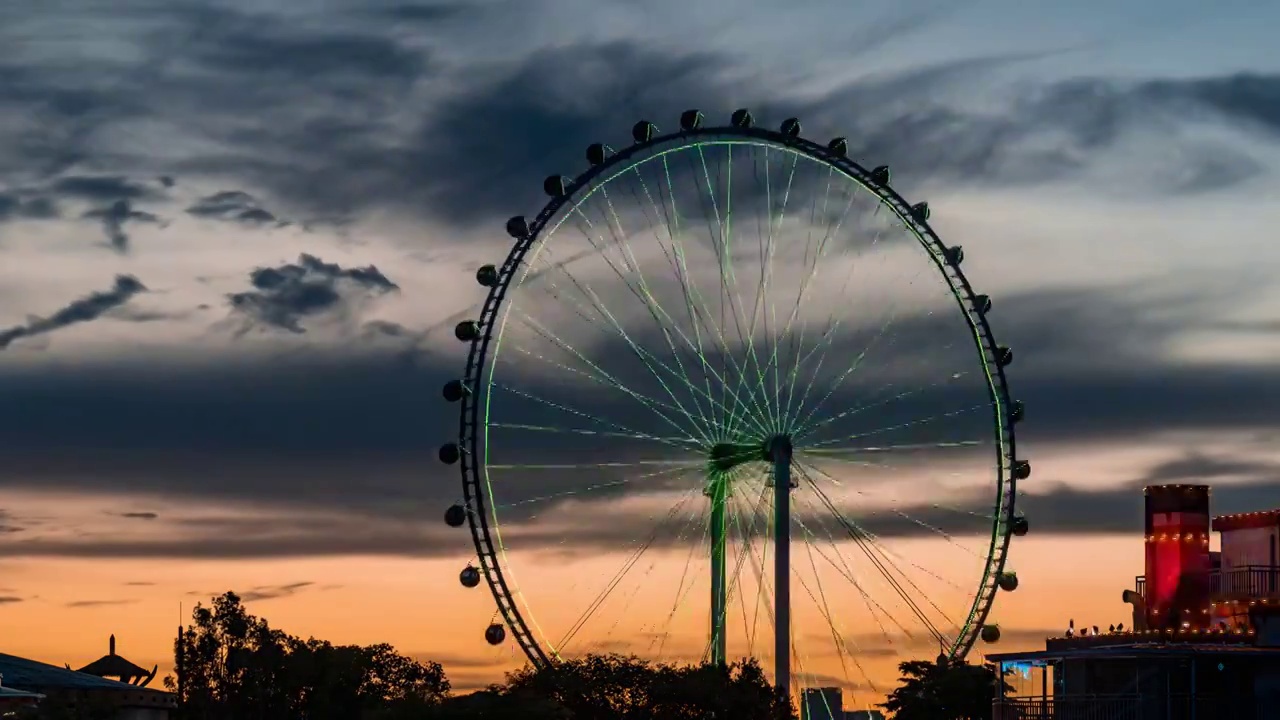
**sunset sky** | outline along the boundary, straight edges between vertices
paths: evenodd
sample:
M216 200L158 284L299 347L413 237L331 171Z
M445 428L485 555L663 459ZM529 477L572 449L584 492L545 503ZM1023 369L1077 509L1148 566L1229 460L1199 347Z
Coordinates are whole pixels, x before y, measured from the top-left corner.
M947 2L545 0L409 3L386 0L185 0L169 2L67 0L0 7L0 543L0 652L78 667L105 653L109 633L130 661L171 669L171 637L194 603L231 589L282 630L347 643L383 642L444 665L457 690L487 685L523 662L513 642L490 648L482 634L496 612L487 590L461 588L456 576L474 554L469 535L442 523L443 510L462 496L457 470L437 461L437 447L456 435L457 410L440 399L441 384L460 375L465 357L452 329L485 299L473 272L507 254L506 217L537 214L547 173L580 173L589 142L624 144L636 119L674 126L681 110L699 106L717 124L745 105L768 127L797 114L814 140L843 134L860 162L892 165L895 189L932 207L931 225L946 242L965 246L967 277L993 299L996 336L1016 351L1009 384L1028 409L1017 446L1035 467L1017 502L1032 528L1009 552L1022 586L999 597L991 618L1005 630L1000 650L1034 647L1068 622L1105 625L1129 619L1119 595L1141 571L1141 486L1161 482L1210 482L1215 514L1280 506L1280 211L1280 57L1273 49L1280 8L1241 0L1090 0L1050 6L1006 0ZM573 524L566 513L551 532L535 518L515 530L510 560L540 615L569 610L573 577L607 581L637 542L625 521ZM936 655L936 645L881 645L866 626L864 657L877 684L841 678L835 655L813 657L814 676L856 687L857 703L878 700L900 659ZM655 549L645 588L674 587L686 556L679 538ZM893 537L903 555L928 559L936 537ZM819 617L797 613L798 635L828 632ZM636 650L604 634L597 647ZM263 268L287 278L276 286L261 282ZM702 641L692 624L681 636L690 648Z

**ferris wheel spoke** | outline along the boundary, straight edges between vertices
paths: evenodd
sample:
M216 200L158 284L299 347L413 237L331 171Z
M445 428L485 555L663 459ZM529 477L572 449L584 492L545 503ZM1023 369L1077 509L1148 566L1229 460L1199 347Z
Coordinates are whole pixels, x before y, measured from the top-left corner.
M892 643L887 630L880 618L886 618L907 636L912 636L911 631L868 592L840 551L839 546L831 532L822 521L822 515L826 512L817 512L813 504L805 500L804 504L810 511L810 516L823 531L833 552L840 561L839 564L824 552L815 548L814 551L839 574L852 585L861 598L870 615L877 624L887 642ZM808 538L813 539L817 537L802 519L796 518L797 524Z
M677 232L670 234L679 269L677 273L686 301L686 305L695 335L697 352L704 371L704 378L707 382L706 392L709 400L712 396L709 378L713 376L722 387L728 387L728 381L718 373L710 362L702 337L702 328L719 341L722 360L729 345L720 326L709 320L711 313L705 298L698 289L693 275L688 270L687 253L679 239L679 212L676 205L675 192L671 177L671 169L665 154L662 159L663 172L666 180L666 195L670 198L672 223L669 228L674 227ZM734 389L734 408L725 408L725 436L733 436L739 426L739 421L749 418L745 411L740 417L735 410L740 408L747 412L750 406L740 401L737 388ZM745 376L745 370L729 355L740 378ZM768 426L768 420L754 424ZM663 187L659 182L658 187L661 194ZM693 302L693 296L697 296L697 302Z
M776 303L770 302L770 313L774 328L771 345L773 349L770 360L766 364L766 375L769 367L773 367L774 385L774 408L780 411L781 405L781 374L778 356L779 341L783 334L779 332ZM772 248L775 244L776 232L781 230L786 214L786 210L791 194L798 158L794 158L782 200L782 207L778 215L776 224L771 217L769 231L769 240ZM771 251L769 262L771 275L774 255ZM780 425L782 419L779 414L775 419L776 426ZM769 170L766 165L766 177Z
M698 422L683 404L654 366L652 354L643 350L621 326L618 321L594 292L580 284L565 267L561 269L590 300L599 314L605 318L636 357L661 386L683 415L696 427ZM668 373L678 379L688 382L681 374L674 371L658 362ZM582 360L587 361L579 352L571 351ZM562 347L569 348L568 342L561 342ZM599 370L598 366L591 365ZM525 315L528 320L533 320Z
M689 530L702 521L703 532L707 531L705 513L700 513L695 502L675 539L675 546L679 546L684 543L689 536ZM626 615L631 603L641 594L638 592L630 592L626 602L619 612L619 616L606 634L606 639L610 638L616 630L622 619ZM693 552L698 549L701 543L690 543L690 553L687 559L684 572L687 573L693 556ZM645 572L646 581L656 566L658 560L654 558ZM676 596L679 597L679 588L677 590Z
M571 627L556 646L564 649L588 622L593 614L607 600L609 596L621 581L659 537L663 525L678 513L683 504L692 496L692 491L687 491L682 496L680 501L660 520L654 530L635 552L630 556L601 592L592 602L587 609Z
M689 596L694 586L694 582L688 573L697 551L709 549L711 541L709 517L705 512L702 516L702 528L701 541L691 547L682 572L681 579L677 587L671 609L665 619L662 633L653 632L649 648L651 652L657 644L657 655L660 662L667 641L670 637L671 624L680 608L686 605Z
M538 496L521 500L495 505L495 509L500 510L565 499L597 490L620 487L636 482L664 476L688 470L687 466L671 467L637 476L611 481L595 483L586 487Z
M727 634L729 608L736 598L743 613L744 631L747 623L746 607L741 590L741 572L749 557L754 560L750 553L750 546L745 542L750 533L754 531L754 524L750 529L744 526L741 515L736 506L737 495L731 495L726 508L729 512L729 527L725 527L727 551L730 527L737 527L740 546L736 552L732 571L727 571L724 609L725 619L725 630ZM753 511L764 501L766 489L762 483L754 502L748 504ZM702 658L709 658L715 638L711 636L704 647Z
M734 512L733 523L738 530L738 537L740 548L738 559L734 572L733 583L730 587L730 596L736 595L742 613L743 631L749 642L753 645L754 631L748 611L745 593L741 590L742 584L742 571L747 565L754 566L755 557L752 551L751 538L756 535L760 509L765 503L767 495L767 485L761 481L760 490L754 502L748 504L749 517L745 517L742 513ZM757 598L763 593L763 587L757 584ZM748 653L752 653L754 648L749 646Z
M614 333L624 341L681 410L692 422L697 423L654 367L660 367L677 380L684 383L691 390L696 390L685 373L673 370L639 346L601 299L598 294L569 271L565 262L554 266L569 279L583 297L587 298L598 315L607 321ZM653 318L665 336L666 328L657 314L666 314L659 305L655 310L653 295L637 289L622 270L610 259L602 246L597 244L591 233L579 230L627 289L646 309ZM572 208L573 212L587 223L589 228L594 230L594 225L581 209L581 203L576 203ZM704 426L708 424L699 403L694 403ZM626 245L625 237L619 240L615 234L615 245ZM679 355L671 344L671 348L679 363ZM609 224L610 233L614 234L613 227ZM669 345L671 339L666 335Z
M710 381L707 371L709 365L705 357L700 335L695 324L696 341L692 341L680 330L679 325L654 298L652 307L658 310L681 337L687 347L694 352L702 366L706 395L709 400L712 396ZM685 308L691 322L694 323L694 312L686 278L674 261L655 229L653 233L655 242L663 254L676 270L676 275L684 290ZM651 311L682 373L690 378L690 374L684 367L681 355L671 338L667 325ZM652 293L636 259L628 244L628 257L640 281L641 287L645 294L652 299ZM621 220L606 189L602 187L601 192L607 203L614 223L621 230ZM710 425L715 416L715 408L713 403L710 407L711 420L704 416L704 421ZM643 187L651 205L653 201L646 186ZM667 228L668 234L674 240L668 220Z
M602 386L634 396L630 389L619 385L610 379L549 359L539 353L533 352L513 343L513 349L521 354L562 370ZM663 409L679 415L679 408L651 397L644 398L644 404Z
M549 333L542 330L536 321L521 313L521 318L534 330L563 349L581 360L615 387L639 402L680 432L699 436L705 441L710 441L691 416L676 400L677 409L693 424L693 431L669 417L644 396L631 389L585 357L568 343ZM589 418L593 416L580 411L571 411L575 414ZM674 394L662 383L671 398L675 400ZM656 371L646 365L655 375ZM617 427L617 423L606 423Z
M670 250L659 241L659 246L673 270L682 291L686 313L694 335L693 349L701 365L706 395L712 398L711 369L702 337L702 326L706 324L706 305L700 301L699 306L695 306L693 295L697 293L694 281L689 273L683 249L678 239L679 234L679 219L674 206L674 198L672 198L672 212L668 214L665 200L661 206L660 214L664 223L671 246ZM636 174L646 197L655 214L659 213L658 205L644 180L643 176L636 168ZM733 412L729 410L723 420L726 425L732 426L734 421Z
M826 623L831 634L833 646L840 663L845 682L852 685L846 660L846 650L841 632L837 627L837 623L828 603L820 578L817 574L817 565L810 550L809 559L815 574L815 590L809 586L801 575L797 574L796 578L807 595L818 609L819 614ZM860 672L863 678L875 692L875 685L856 656L850 655L849 658ZM799 648L795 646L793 641L793 652L798 666L803 673L803 655Z
M890 508L891 513L919 527L927 530L967 553L985 562L986 558L975 551L957 541L954 536L934 526L919 520L895 508ZM812 470L820 475L828 482L835 486L842 486L841 482L815 464L810 463L802 466ZM874 542L879 542L880 536L861 527L860 531ZM989 522L993 520L993 517L961 510L956 510L962 513L981 518ZM912 563L918 569L928 573L929 571ZM890 466L877 465L888 470ZM944 507L933 503L933 507ZM886 548L886 552L893 553ZM835 458L822 458L826 459L837 459Z
M650 440L666 444L687 445L691 450L702 446L699 442L688 437L668 436L660 436L639 432L619 432L557 426L545 426L532 424L492 422L487 427L502 429L522 430L560 434L570 434L587 436L621 438L636 440Z
M638 290L616 266L610 263L611 267L628 288L641 302L657 326L679 368L679 375L692 391L692 382L686 369L668 328L674 326L678 330L678 326L654 296L631 246L606 187L602 186L600 192L608 207L610 218L606 218L606 225L615 240L615 244L622 252L628 274L634 275L638 281ZM701 403L694 401L693 404L698 411L704 425L711 426L712 422L702 410ZM579 208L578 213L587 223L590 230L596 228ZM683 338L687 345L696 352L696 347L687 338Z
M672 369L653 354L632 343L633 352L655 379L657 379L675 405L639 395L593 363L565 341L549 333L533 318L521 312L520 319L538 334L588 364L599 376L599 380L634 397L652 410L656 407L667 409L678 415L684 415L697 429L712 427L700 413L700 418L704 421L700 424L685 408L669 385L664 380L660 370L673 380L684 385L693 395L703 395L711 404L719 404L714 397L695 386L687 374ZM676 422L662 415L670 424ZM699 430L705 435L706 430ZM684 428L676 423L676 427Z
M755 655L755 646L762 606L770 628L775 629L773 610L772 586L764 572L769 547L772 522L771 514L763 510L769 503L761 502L751 508L752 515L750 527L750 531L744 532L741 536L751 561L749 565L755 580L757 590L755 604L749 629L746 629L749 654ZM766 532L762 533L760 551L758 555L759 565L755 562L757 555L754 550L755 528L761 525ZM763 486L767 489L768 473L763 471L757 476Z
M989 404L985 403L958 410L933 415L843 437L805 444L804 452L814 453L819 452L826 446L836 443L845 442L921 426L940 421L952 419L968 413L990 408ZM876 405L867 405L856 409L860 411L868 409ZM902 395L891 398L883 404L900 399ZM856 414L851 410L849 415Z
M716 259L720 289L719 293L720 321L715 326L715 333L720 341L719 352L721 368L719 384L724 403L729 404L728 396L732 391L735 407L743 406L739 396L740 382L732 387L723 377L729 375L730 365L741 378L745 372L744 366L739 365L727 337L726 308L733 321L733 326L737 333L740 345L749 343L749 338L744 338L741 319L734 301L736 286L731 290L729 286L733 270L729 260L728 220L722 217L704 152L699 147L697 164L691 156L687 158L695 173L701 168L702 180L698 183L705 186L706 199L700 189L698 195L699 204L705 209L709 200L712 213L705 213L709 243ZM727 433L732 434L738 428L731 422ZM768 420L762 432L767 432Z
M843 385L846 379L855 373L867 356L878 344L896 317L896 309L885 321L871 340L867 347L862 350L839 376L823 397L818 401L814 405L804 417L797 422L798 434L802 434L814 428L809 424L813 417L818 411ZM847 416L842 414L833 418L828 422ZM818 427L827 423L818 423Z
M654 465L667 466L673 466L679 469L690 469L700 467L706 462L701 460L680 461L662 460L641 460L633 462L568 463L550 463L502 464L491 464L487 467L492 470L543 470L547 469L566 470L595 470L613 468L649 467Z
M903 391L888 397L879 397L882 391L895 387L892 381L883 385L871 394L875 399L857 405L822 420L808 421L796 429L794 436L798 438L807 437L822 428L863 413L871 409L884 407L899 401L923 395L925 393L942 387L955 380L965 377L966 373L960 372L944 380L934 381L925 385ZM989 401L965 409L959 412L969 412L973 410L990 407ZM815 444L809 443L810 448L827 442ZM938 417L950 417L944 413Z
M851 208L854 196L850 194L850 200L837 223L825 232L819 243L811 264L809 262L809 245L812 241L812 220L805 248L805 266L809 269L800 284L795 303L781 335L788 338L796 337L792 330L805 301L806 295L826 253L832 239L839 231L848 212ZM799 334L791 350L793 362L786 381L787 397L785 404L779 407L779 416L783 422L778 427L782 428L791 417L804 343L809 323L804 321L800 328ZM828 175L823 204L823 216L826 216L832 178L835 174L833 169ZM811 218L817 214L816 195L811 212ZM775 371L780 374L782 370L779 364Z
M826 494L815 484L810 485L825 506L836 518L894 591L908 607L930 634L941 643L947 644L945 636L933 624L920 606L912 599L911 595L898 581L869 541L869 539L856 524L852 523L834 504Z
M801 501L809 512L810 517L827 538L833 552L840 561L838 565L824 551L817 550L819 556L835 569L837 573L847 580L863 600L868 613L880 628L887 642L892 642L888 635L888 630L879 618L884 617L910 638L915 636L905 624L889 611L869 592L863 581L858 579L858 574L850 567L835 538L823 519L827 514L826 509L819 510L801 495ZM809 538L815 538L814 534L805 523L803 519L797 518L796 522Z
M673 329L689 349L697 354L705 372L709 371L723 388L729 384L707 361L702 349L701 340L691 340L665 310L652 297L651 293L637 290L617 266L606 258L606 262L623 283L641 302L659 327L681 371L673 370L654 355L640 347L622 328L616 317L611 313L596 293L570 273L562 262L555 267L566 275L583 296L588 299L596 313L607 321L613 328L608 334L621 336L649 371L667 391L673 401L680 406L682 414L689 414L656 370L661 369L674 380L681 383L694 395L703 395L712 406L718 406L729 415L733 412L725 407L724 400L716 400L711 392L709 380L704 377L705 390L695 387L668 332L668 328ZM704 426L710 426L708 419L702 412L701 403L694 402ZM580 311L574 310L594 326L596 325ZM582 233L595 246L588 233ZM721 334L722 347L727 346ZM557 287L553 282L547 281L553 288ZM586 217L578 208L577 213Z
M841 630L837 627L837 623L828 603L826 594L814 555L813 543L804 543L811 568L813 572L817 594L816 602L820 599L821 607L821 613L830 630L834 648L839 659L846 682L849 682L848 666L845 661L845 653L846 649ZM856 656L851 656L852 662L874 691L874 685L866 671ZM805 532L812 538L812 533ZM814 598L811 591L809 597Z
M771 229L772 217L772 194L768 170L768 152L766 148L764 155L765 165L764 181L765 191L764 215L763 222L759 211L755 212L757 231L757 248L759 252L760 268L757 286L756 297L753 301L748 330L748 356L743 363L745 367L755 366L756 373L751 396L754 397L757 390L767 402L767 382L760 357L756 350L755 340L758 328L762 321L765 336L769 336L768 325L768 290L772 269L772 241L771 232L765 232L765 225ZM750 375L744 370L739 376L740 386L753 382ZM753 173L758 182L760 177L759 158L753 157ZM769 423L776 426L778 419L771 414Z
M800 366L807 366L810 358L819 351L821 352L793 414L788 419L791 426L802 425L808 418L803 421L798 420L800 413L804 408L817 380L829 351L833 348L837 330L843 319L837 317L834 308L829 314L822 337L809 352L800 359ZM843 298L853 276L853 272L846 272L838 296ZM878 246L883 232L883 228L877 230L866 252L871 252ZM875 220L884 206L884 202L877 202L871 216ZM850 200L837 227L842 225L855 196L851 193ZM880 328L879 333L885 332L892 321L892 317ZM855 260L861 258L863 254L860 250L854 257Z
M732 260L734 252L730 242L733 238L732 231L732 147L729 151L726 187L726 209L723 257L727 268L728 279L732 285L733 291L730 305L739 342L738 347L746 351L741 363L736 363L736 353L730 353L729 358L733 360L738 377L734 393L736 398L743 392L749 392L748 399L755 399L755 388L747 391L751 380L750 368L754 364L759 371L759 359L756 349L755 324L754 319L748 321L746 303L738 280L736 267ZM777 429L776 406L771 407L766 401L762 413L765 426L773 430ZM752 305L752 314L754 317L757 303L754 299ZM732 304L732 298L736 298L737 304ZM760 294L757 287L757 299Z
M842 523L848 523L857 528L858 532L877 552L887 563L888 571L896 572L896 576L906 583L915 594L923 598L928 605L946 622L949 627L958 630L960 626L933 600L933 594L922 590L898 564L895 560L905 560L880 542L879 536L850 521L831 504L830 508ZM928 618L918 614L919 618L939 641L948 646L947 636L939 631ZM967 550L952 538L946 535L947 542ZM918 569L924 569L914 562L906 561L906 563ZM825 502L829 502L819 488L815 488ZM886 575L892 584L898 585L897 581ZM913 613L918 606L912 603ZM821 469L813 468L821 474ZM903 599L907 599L904 594Z
M820 241L811 266L800 286L796 302L783 335L788 336L801 308L804 304L806 294L814 278L832 240L839 232L856 196L850 193L850 198L839 219L833 227L829 227ZM785 407L780 409L780 417L789 421L792 416L792 405L795 399L795 390L802 359L801 352L804 346L804 339L808 326L807 322L802 324L799 337L793 354L794 358L793 366L788 379L788 395ZM829 170L823 202L822 215L826 216L834 170ZM805 249L808 255L808 242ZM814 210L816 214L816 196ZM812 238L810 229L810 243Z
M832 448L821 447L807 450L807 452L824 455L833 455L849 453L868 454L923 450L941 450L989 445L989 441L981 440L966 440L962 441L943 441L931 443L908 443L871 446Z
M532 401L616 430L629 435L646 435L624 425L597 417L591 414L545 398L521 390L496 383L492 383L494 387ZM676 447L684 448L691 444L695 444L699 441L691 436L679 442L660 439L656 436L649 436L655 441ZM658 413L660 417L667 420L678 430L683 432L684 428ZM706 442L705 438L701 438L702 442Z
M747 321L746 305L738 282L736 270L733 263L732 232L732 171L733 149L731 145L728 149L728 169L726 175L725 200L725 217L723 223L721 259L721 280L725 287L725 294L731 310L740 348L745 348L747 355L739 365L734 352L728 352L727 343L725 348L738 376L734 391L735 403L739 402L739 393L745 390L749 376L748 369L753 361L758 364L755 351L754 325L749 326L744 334L743 326ZM771 419L767 404L764 415L766 427L777 425ZM700 152L703 163L704 178L710 183L709 174L706 169L705 156ZM732 283L732 293L726 286ZM754 392L747 397L754 398ZM736 297L737 304L732 303Z

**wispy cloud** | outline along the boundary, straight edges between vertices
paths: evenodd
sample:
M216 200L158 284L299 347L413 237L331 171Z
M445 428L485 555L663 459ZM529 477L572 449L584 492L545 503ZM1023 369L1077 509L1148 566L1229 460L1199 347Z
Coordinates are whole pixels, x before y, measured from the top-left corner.
M86 608L112 606L127 605L136 603L137 599L92 599L86 600L71 601L65 604L65 607L72 608Z
M47 334L69 326L94 321L112 310L125 304L136 295L146 291L146 287L133 276L121 275L116 277L113 287L109 290L96 292L74 301L45 318L35 318L25 324L0 331L0 352L18 340Z
M103 228L111 247L118 252L125 253L129 250L130 237L125 231L124 227L127 222L140 223L161 224L159 217L151 213L134 209L128 199L119 199L108 206L89 210L84 213L83 217L87 219L97 219L102 222Z

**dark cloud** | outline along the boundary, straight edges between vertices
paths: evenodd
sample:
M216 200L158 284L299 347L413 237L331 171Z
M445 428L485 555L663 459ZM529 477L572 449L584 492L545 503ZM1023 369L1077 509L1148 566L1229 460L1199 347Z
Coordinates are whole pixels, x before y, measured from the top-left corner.
M410 2L394 2L384 5L378 5L369 11L376 16L387 18L401 22L434 25L443 21L452 19L465 15L470 8L465 3L441 2L430 2L426 3Z
M126 275L116 276L113 288L106 291L95 292L73 302L45 318L33 318L25 324L0 331L0 352L19 339L41 336L69 326L93 321L114 309L122 306L128 302L136 295L146 291L145 286L136 278Z
M154 189L123 176L83 176L73 175L59 178L51 184L50 191L59 195L94 202L113 202L120 200L156 199L160 197Z
M234 312L248 319L252 326L274 328L296 333L305 332L301 322L308 318L332 312L360 298L374 297L399 290L398 286L373 266L347 269L304 253L296 263L285 264L274 268L258 268L249 275L253 290L227 296Z
M278 17L251 13L243 14L230 9L205 7L199 11L208 27L190 47L192 59L208 67L229 74L258 76L260 85L269 82L305 82L325 84L334 89L353 87L360 79L415 78L425 70L426 58L420 51L400 44L395 38L342 30L334 31L307 30Z
M1167 192L1202 192L1229 187L1258 175L1262 166L1240 150L1177 135L1173 130L1188 120L1211 120L1280 133L1266 102L1280 87L1280 77L1239 75L1195 80L1134 82L1105 79L1079 79L1019 90L1006 107L973 108L960 91L985 80L994 70L1036 57L1022 56L983 58L862 79L814 100L786 100L756 84L728 79L732 59L718 54L652 50L637 44L621 42L544 49L503 70L475 74L462 91L441 101L422 127L393 150L384 150L385 142L353 144L350 137L330 156L333 165L312 165L327 181L295 186L269 181L275 189L313 207L410 203L457 222L493 221L514 213L531 213L545 201L540 192L542 177L555 173L574 175L586 168L583 152L591 141L627 146L629 127L642 117L673 130L680 112L693 105L703 108L710 123L723 123L737 106L757 108L761 123L772 125L793 114L805 121L806 135L822 139L838 134L850 138L852 155L873 164L890 164L912 183L936 178L953 182L1017 185L1055 180L1085 169L1121 145L1132 132L1163 133L1170 149L1145 184ZM319 136L305 146L334 149ZM241 170L259 176L266 168L243 165Z
M95 539L37 538L0 544L12 557L160 558L274 558L379 555L415 557L442 557L465 553L470 541L464 529L449 528L437 520L441 503L419 502L389 503L378 509L361 509L359 496L353 495L341 500L334 497L330 515L296 515L287 509L283 498L275 499L280 514L262 517L224 517L177 521L156 537ZM1141 532L1144 478L1103 490L1074 489L1051 474L1024 484L1030 488L1018 502L1019 511L1026 514L1035 535L1133 534ZM504 526L504 543L515 550L548 549L560 552L570 546L574 554L633 547L657 527L660 531L654 547L684 546L692 536L678 532L685 516L657 525L650 516L610 513L600 516L579 514L574 526L568 530L539 521ZM979 528L967 512L989 513L989 503L986 497L942 506L931 503L899 505L898 512L869 515L857 502L845 504L841 511L858 527L881 537L892 549L894 538L931 537ZM1214 486L1214 514L1280 507L1280 476ZM806 502L799 521L814 532L820 546L829 531L836 539L845 535L832 515L816 512L816 503ZM274 597L311 587L309 582L252 589L248 592ZM417 474L404 473L406 486L419 479ZM345 503L347 512L339 512L338 503ZM325 500L311 498L313 506Z
M1215 457L1206 455L1196 451L1190 451L1186 455L1160 463L1150 469L1142 481L1148 484L1190 482L1209 482L1221 478L1244 477L1250 478L1269 477L1280 481L1280 463L1240 457Z
M185 210L189 214L198 217L234 222L247 225L259 225L280 222L274 214L262 207L258 200L251 195L242 191L221 191L200 199Z
M7 604L12 604L22 602L24 601L24 598L13 596L0 596L0 605Z
M127 222L161 224L161 220L154 214L134 209L128 199L119 199L106 207L91 209L83 214L83 218L100 220L107 238L112 248L121 253L125 253L129 251L130 238L123 228Z
M0 192L0 223L12 220L39 220L60 218L61 214L56 202L52 198L38 196L29 197L22 193L16 192Z
M244 601L256 601L274 599L291 596L304 590L314 588L315 582L308 581L270 586L258 586L239 594Z
M127 605L136 603L137 599L109 599L107 600L82 600L65 603L65 607L72 608L84 608Z
M119 517L130 519L153 520L157 519L160 516L154 512L123 512L118 514Z
M0 413L0 444L10 448L0 487L156 494L181 502L220 502L274 507L272 518L198 523L165 513L166 540L87 545L73 540L22 545L20 552L216 557L345 553L448 553L458 550L458 539L431 519L461 495L457 471L437 463L436 447L456 434L456 410L438 399L442 382L459 374L462 361L429 356L414 364L390 354L370 353L358 358L311 353L302 359L175 366L160 374L141 366L13 369L0 376L0 391L20 413ZM1275 434L1276 418L1269 409L1280 403L1280 368L1228 361L1190 365L1158 359L1178 332L1197 329L1201 316L1158 295L1123 298L1088 290L1042 292L998 299L991 319L1018 354L1010 373L1015 396L1027 401L1027 420L1019 428L1019 448L1036 464L1039 449L1146 438L1173 430ZM1019 502L1038 532L1129 532L1135 527L1143 483L1200 478L1230 478L1214 496L1223 513L1279 504L1269 461L1199 452L1153 467L1149 475L1107 494L1075 490L1042 464L1022 487L1029 495ZM986 498L972 506L959 499L949 507L911 507L911 514L942 528L973 527L974 520L954 510L983 512ZM584 542L633 543L636 527L602 521L602 527L580 527ZM921 530L889 516L863 519L877 534L898 535ZM546 391L574 407L586 402L579 384ZM578 451L583 463L616 447L616 443L587 443ZM926 415L940 407L904 402L893 414ZM563 538L538 536L536 527L521 542L554 546ZM548 476L538 489L556 493L568 481ZM503 515L518 520L548 506L532 505ZM835 403L848 404L867 388L857 385ZM599 403L595 410L613 418L620 410ZM954 399L942 393L935 401L954 407ZM603 489L591 497L614 497Z
M189 156L169 168L147 168L151 172L206 174L249 184L315 214L341 217L372 206L389 206L460 222L486 222L519 212L531 214L541 203L540 182L549 173L575 174L585 168L584 148L593 141L629 145L628 129L643 116L672 129L681 110L700 105L712 122L724 122L735 107L753 106L768 126L797 114L812 137L848 136L855 155L873 164L887 162L911 180L942 179L1017 185L1061 178L1118 149L1131 132L1162 138L1170 148L1153 163L1135 163L1134 173L1149 172L1139 185L1167 192L1201 192L1233 186L1261 172L1259 163L1240 150L1175 132L1188 121L1226 122L1274 138L1278 131L1274 98L1280 78L1263 74L1144 81L1086 78L1010 88L1007 101L974 106L972 90L1011 65L1050 58L1054 52L963 59L858 80L813 99L735 71L741 60L731 54L658 49L636 42L562 44L504 64L453 66L433 60L430 31L464 19L475 10L460 3L391 3L368 7L337 29L270 14L209 6L177 5L147 16L156 29L141 40L139 65L102 77L73 77L40 67L2 69L0 107L9 116L32 117L32 130L8 151L17 166L65 169L104 153L102 138L141 117L165 117L220 147L217 153ZM151 189L115 175L62 178L62 191L96 200L140 199ZM928 17L904 13L862 32L849 47L873 48L917 30ZM386 31L388 22L413 27L413 33Z
M154 586L157 584L149 581L129 581L129 582L122 583L126 586L133 587L149 587Z

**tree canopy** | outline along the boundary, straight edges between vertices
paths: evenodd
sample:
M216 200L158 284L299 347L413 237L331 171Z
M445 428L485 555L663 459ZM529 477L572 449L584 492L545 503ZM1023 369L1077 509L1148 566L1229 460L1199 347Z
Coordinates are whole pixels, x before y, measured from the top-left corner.
M899 664L900 684L880 707L891 713L895 720L987 720L991 719L993 702L1002 685L1006 690L1012 690L992 665L976 665L940 656L937 661L907 661Z
M612 720L792 720L796 714L789 701L777 695L756 660L746 659L728 666L659 664L620 655L595 655L565 660L549 670L526 668L509 674L504 682L469 695L453 695L442 666L401 655L388 644L338 646L322 640L297 638L248 613L237 594L227 593L193 609L192 622L174 643L181 679L165 678L166 687L179 694L180 720L462 720L469 719L568 720L608 718ZM897 720L987 720L1001 680L993 667L942 658L935 662L909 661L899 664L900 684L881 706Z
M214 599L210 608L199 604L193 611L191 623L175 642L175 655L181 678L165 678L165 687L178 693L183 720L281 720L292 718L311 720L417 717L440 704L451 688L440 664L419 661L398 654L390 645L340 646L312 638L305 640L272 628L266 620L249 614L236 594L229 592Z

